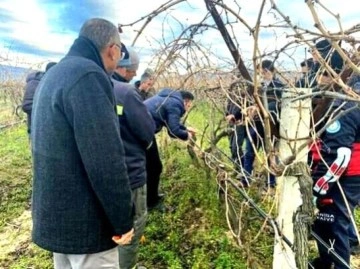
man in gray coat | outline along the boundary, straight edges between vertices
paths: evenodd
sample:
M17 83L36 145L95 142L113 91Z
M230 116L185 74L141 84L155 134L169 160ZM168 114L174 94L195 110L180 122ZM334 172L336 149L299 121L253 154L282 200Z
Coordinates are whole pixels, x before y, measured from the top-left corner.
M68 54L42 78L35 94L32 115L33 119L31 129L33 165L33 188L32 211L33 223L32 240L39 246L54 253L54 265L56 269L119 268L117 245L128 244L133 236L133 206L131 200L131 192L125 163L124 152L117 115L112 83L109 76L115 69L121 54L120 38L116 26L104 19L90 19L84 23Z

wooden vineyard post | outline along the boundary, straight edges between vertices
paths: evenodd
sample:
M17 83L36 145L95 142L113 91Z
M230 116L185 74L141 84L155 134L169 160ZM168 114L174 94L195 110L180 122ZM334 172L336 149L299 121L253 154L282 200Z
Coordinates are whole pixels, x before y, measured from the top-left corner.
M307 248L307 238L309 223L312 215L311 192L311 179L309 176L307 161L308 147L304 147L299 151L300 147L307 141L310 132L311 98L294 101L291 100L301 95L311 93L311 89L303 88L294 88L285 90L282 97L281 115L280 124L280 135L279 154L280 160L285 160L292 156L294 157L294 161L285 168L283 175L277 178L277 201L278 215L277 220L280 230L280 234L276 233L274 249L273 269L307 268L308 249ZM281 238L283 234L293 245L291 249Z

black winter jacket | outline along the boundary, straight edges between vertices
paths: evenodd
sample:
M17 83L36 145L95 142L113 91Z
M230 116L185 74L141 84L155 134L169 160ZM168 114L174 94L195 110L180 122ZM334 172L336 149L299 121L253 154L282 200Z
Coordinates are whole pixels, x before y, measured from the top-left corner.
M122 76L116 72L114 72L112 76L112 78L116 80L117 81L128 83L130 81L128 81Z
M155 125L146 107L143 103L141 98L137 92L134 86L127 83L120 82L113 80L115 96L117 107L117 112L119 119L121 136L123 141L125 152L125 157L127 169L131 187L133 190L144 185L146 182L146 155L145 157L146 150L151 144L153 140L155 132Z
M150 98L150 97L154 96L154 94L152 90L150 88L150 90L146 92L139 89L140 83L141 83L140 81L136 81L134 84L135 87L138 93L141 97L143 101L144 101Z
M280 104L282 96L284 85L279 79L275 78L263 89L267 91L266 92L268 105L268 110L270 114L271 118L270 119L270 124L272 128L272 133L276 135L277 135L279 128L279 124L278 119L280 115ZM255 125L257 130L261 137L265 136L264 135L264 127L261 120L259 118L255 118Z

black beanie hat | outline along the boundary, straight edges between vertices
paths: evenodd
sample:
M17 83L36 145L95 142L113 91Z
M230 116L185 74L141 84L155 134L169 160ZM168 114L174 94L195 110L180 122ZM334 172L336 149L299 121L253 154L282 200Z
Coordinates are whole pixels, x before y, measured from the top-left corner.
M330 56L329 54L332 48L332 46L330 42L326 39L323 39L315 44L315 46L318 51L324 60L328 60ZM340 73L344 65L343 60L340 55L336 50L334 50L331 55L331 58L329 62L330 66L333 68L336 73Z
M309 58L305 60L300 63L300 66L303 67L308 67L308 69L311 69L313 67L314 63L313 58Z

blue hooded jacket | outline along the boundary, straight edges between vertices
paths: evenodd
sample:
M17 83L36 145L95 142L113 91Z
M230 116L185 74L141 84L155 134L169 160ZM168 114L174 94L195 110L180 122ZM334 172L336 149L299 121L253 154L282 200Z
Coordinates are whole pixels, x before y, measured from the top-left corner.
M165 126L167 129L170 136L174 138L178 138L184 140L188 140L188 133L186 127L181 123L180 118L185 114L185 110L184 101L180 93L180 92L170 89L163 89L156 95L144 101L145 104L151 114L156 126L156 134Z

